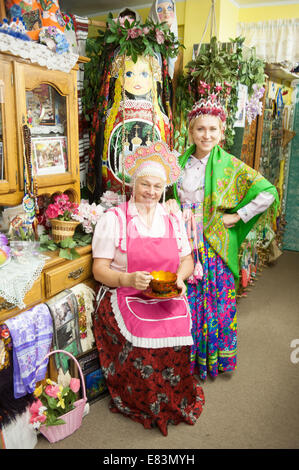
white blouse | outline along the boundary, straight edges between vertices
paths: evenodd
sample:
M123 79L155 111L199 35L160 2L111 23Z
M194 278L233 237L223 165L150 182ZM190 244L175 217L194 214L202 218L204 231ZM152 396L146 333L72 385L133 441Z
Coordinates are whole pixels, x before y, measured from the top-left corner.
M182 174L181 182L178 186L178 193L181 203L188 203L203 202L204 198L205 178L205 170L210 154L201 159L198 159L193 156L187 162ZM274 200L274 196L266 191L263 191L249 203L237 211L244 223L248 222L254 216L265 211L270 206Z
M92 243L93 258L104 258L112 260L110 267L118 271L126 272L127 260L126 254L119 249L119 243L120 231L119 220L116 214L111 211L107 211L102 215L95 228ZM145 224L139 214L134 202L129 201L128 208L128 212L133 218L132 220L138 233L142 236L153 237L163 237L166 231L164 215L169 215L161 204L157 204L152 225L150 228ZM191 251L181 211L176 214L177 225L173 220L174 233L177 241L180 257L188 255Z

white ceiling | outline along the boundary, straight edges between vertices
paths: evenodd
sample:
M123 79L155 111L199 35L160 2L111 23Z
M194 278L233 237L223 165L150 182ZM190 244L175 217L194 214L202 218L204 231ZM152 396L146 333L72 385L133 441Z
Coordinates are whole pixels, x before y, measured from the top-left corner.
M106 14L110 11L114 11L126 7L132 7L136 8L141 7L150 7L154 3L150 0L59 0L60 7L63 11L81 16L92 16ZM282 5L295 4L299 5L299 1L295 0L230 0L232 3L241 8L249 7ZM177 3L184 0L176 0ZM208 0L198 0L199 2Z

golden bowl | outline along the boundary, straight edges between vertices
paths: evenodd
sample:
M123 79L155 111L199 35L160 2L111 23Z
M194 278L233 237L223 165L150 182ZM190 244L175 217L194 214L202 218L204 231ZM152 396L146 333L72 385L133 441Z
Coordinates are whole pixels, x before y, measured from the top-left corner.
M167 293L174 289L176 286L177 275L178 274L167 271L159 270L161 271L154 271L150 273L153 277L153 278L150 283L150 285L151 289L155 292L162 293Z

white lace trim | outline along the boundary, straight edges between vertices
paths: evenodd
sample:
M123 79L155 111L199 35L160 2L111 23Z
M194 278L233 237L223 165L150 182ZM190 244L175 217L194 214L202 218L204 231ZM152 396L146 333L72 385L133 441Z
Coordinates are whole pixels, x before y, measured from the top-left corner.
M33 286L34 282L38 279L42 272L45 263L46 257L42 256L36 257L31 256L28 262L20 264L19 262L13 260L7 265L1 268L0 291L0 295L8 302L22 309L26 307L26 305L23 300L25 296Z
M112 292L111 299L111 304L113 312L119 328L122 334L128 342L129 341L135 347L140 347L157 349L159 348L181 346L189 345L193 345L193 340L191 334L188 336L175 337L157 338L143 338L135 336L130 332L128 330L125 324L121 313L118 305L117 296L117 288Z
M40 126L34 126L30 128L31 132L32 135L49 134L51 133L56 134L64 134L64 126L61 124L57 124L59 125L49 126L42 125Z
M77 61L79 56L78 54L70 53L57 54L57 53L51 51L45 45L32 41L25 41L10 35L4 33L0 33L0 52L9 52L24 59L29 59L32 63L36 63L49 69L54 70L59 70L68 73L73 68Z

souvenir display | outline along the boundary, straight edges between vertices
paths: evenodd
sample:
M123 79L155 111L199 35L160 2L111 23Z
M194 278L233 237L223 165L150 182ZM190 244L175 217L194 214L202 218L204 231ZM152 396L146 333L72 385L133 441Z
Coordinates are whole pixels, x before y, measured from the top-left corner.
M58 2L58 0L30 0L26 1L22 0L5 0L6 11L9 18L18 17L22 17L27 29L27 34L34 40L38 40L41 29L48 26L54 27L63 32L65 28L65 23L62 16Z

